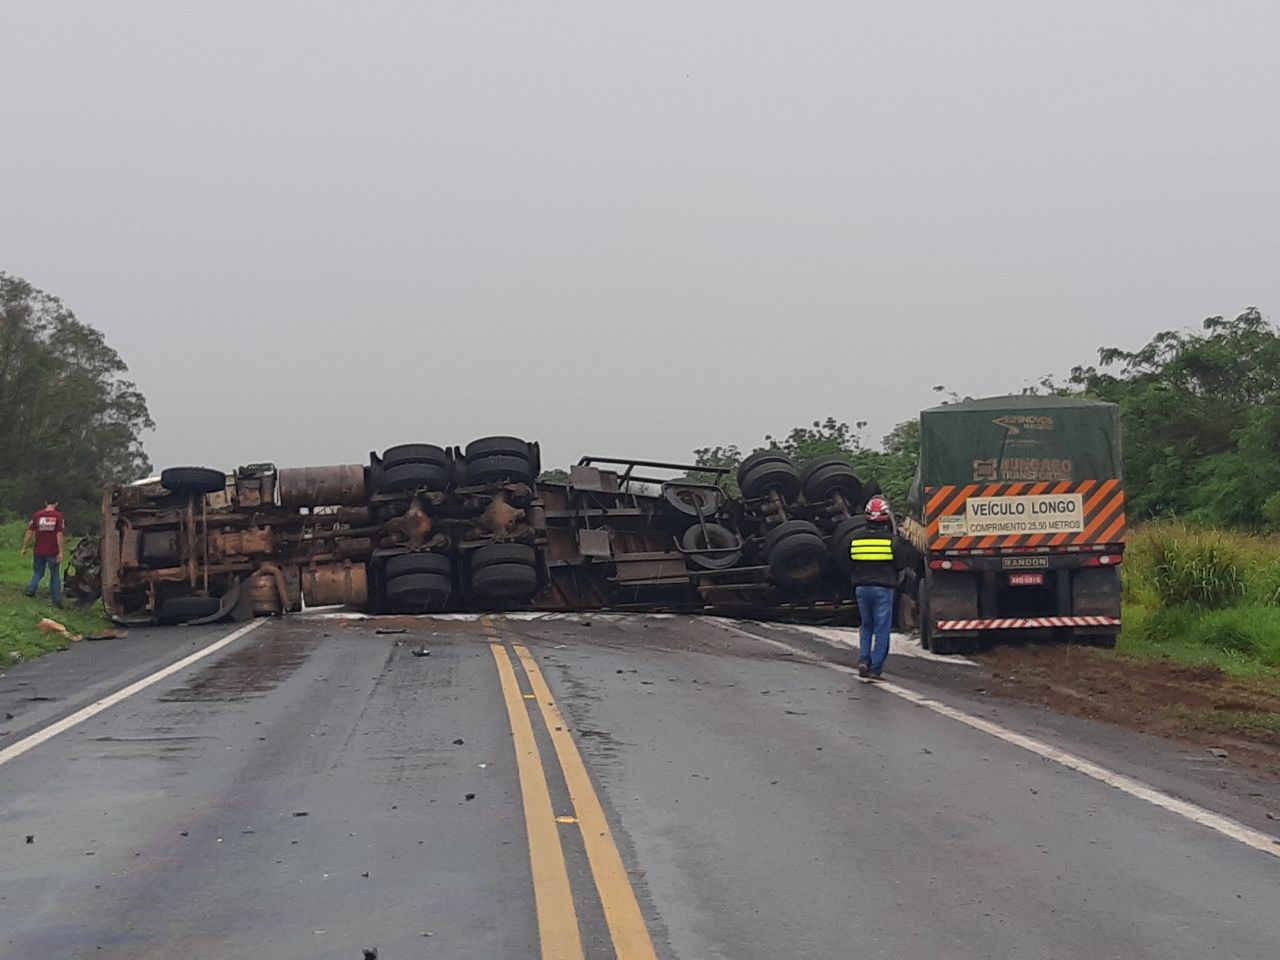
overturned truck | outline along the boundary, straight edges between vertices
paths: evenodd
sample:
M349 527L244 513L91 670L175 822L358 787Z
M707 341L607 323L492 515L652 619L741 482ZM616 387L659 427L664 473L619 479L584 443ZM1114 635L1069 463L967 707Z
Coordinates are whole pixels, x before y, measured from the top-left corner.
M541 482L539 444L512 437L486 437L461 448L407 443L370 456L368 464L283 468L268 463L245 466L230 474L197 466L166 469L156 480L110 487L104 495L99 578L105 608L118 623L212 622L343 605L375 613L417 614L443 611L639 609L842 619L856 616L848 575L849 546L868 493L851 466L839 457L822 458L800 470L779 450L757 451L737 468L742 497L728 496L719 481L727 469L588 456L571 469L568 483Z

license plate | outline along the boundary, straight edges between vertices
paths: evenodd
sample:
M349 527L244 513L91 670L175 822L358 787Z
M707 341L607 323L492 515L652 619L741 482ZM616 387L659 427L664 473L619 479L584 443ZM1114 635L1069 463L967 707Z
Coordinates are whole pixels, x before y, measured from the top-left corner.
M1045 578L1044 573L1038 572L1029 572L1025 573L1013 573L1009 574L1009 584L1013 586L1039 586L1044 584Z

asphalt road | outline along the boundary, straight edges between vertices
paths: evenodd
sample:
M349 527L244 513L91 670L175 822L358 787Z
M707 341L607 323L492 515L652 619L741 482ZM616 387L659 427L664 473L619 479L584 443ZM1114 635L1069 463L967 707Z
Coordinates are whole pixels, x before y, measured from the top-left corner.
M268 623L65 729L65 718L218 640L228 629L155 631L68 651L0 675L0 805L0 958L359 959L376 947L379 958L771 960L809 958L1275 958L1280 951L1280 858L896 694L803 658L807 646L787 630L672 618L595 617L581 620L408 621L406 634L377 634L388 622L295 619ZM1214 771L1179 769L1148 741L976 704L960 669L898 658L889 663L904 689L1034 735L1264 831L1273 788L1230 790Z

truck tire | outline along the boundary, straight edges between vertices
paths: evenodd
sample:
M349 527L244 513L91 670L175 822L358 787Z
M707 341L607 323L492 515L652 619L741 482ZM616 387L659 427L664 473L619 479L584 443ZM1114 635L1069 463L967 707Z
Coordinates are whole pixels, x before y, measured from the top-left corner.
M218 598L208 597L173 597L161 602L158 618L160 623L166 625L174 625L215 615L221 608L221 602Z
M1073 632L1072 639L1074 643L1106 649L1113 649L1117 646L1118 631L1112 630L1078 631Z
M428 553L409 553L390 557L386 564L386 577L388 581L405 575L416 574L433 574L452 577L452 561L447 555Z
M539 584L537 571L529 565L517 563L496 563L472 572L471 581L472 594L482 597L503 600L527 600L537 592Z
M767 496L770 490L776 490L785 502L790 503L796 499L800 491L800 483L798 474L793 465L789 462L768 462L758 464L745 474L740 482L743 494L746 499L758 499Z
M533 477L532 468L527 458L513 455L494 454L467 461L465 465L466 480L469 485L478 485L502 481L522 483L532 482Z
M435 491L445 490L449 485L450 473L448 468L435 463L415 462L407 462L382 471L378 483L378 491L397 493L423 488Z
M531 546L517 543L497 543L479 547L470 553L470 567L473 572L496 564L513 563L535 568L537 564L536 550Z
M411 463L424 463L433 464L447 469L450 462L447 452L437 445L421 443L422 444L402 444L389 448L382 454L381 463L384 470Z
M492 436L475 440L467 445L464 452L465 459L469 461L495 455L520 457L532 464L531 445L522 439L508 436Z
M808 465L800 474L801 486L805 499L812 504L822 503L831 497L837 491L843 494L846 499L855 509L862 506L863 492L863 485L851 464L841 456L830 456L817 459Z
M932 653L940 655L955 655L973 652L977 646L977 641L971 638L958 638L931 630L929 634L929 644L928 648ZM924 629L922 625L922 637Z
M931 627L932 619L927 597L925 582L921 582L917 589L917 605L919 620L919 633L922 649L932 652L932 631Z
M713 518L720 505L720 497L715 489L705 486L676 483L668 483L662 485L662 492L665 504L671 513L683 523L696 518L700 515L705 518Z
M741 543L737 535L727 528L719 524L707 523L704 528L701 524L695 523L686 530L681 539L681 548L686 551L715 550L739 548ZM685 553L686 560L695 566L708 570L723 569L734 566L741 558L741 549L734 549L733 552L704 554L696 552Z
M815 533L797 532L779 540L767 554L770 580L782 588L796 588L810 585L820 580L826 571L828 563L827 549L820 536Z
M740 487L746 475L758 465L766 463L780 463L795 467L789 457L782 450L769 448L752 452L740 463L737 469L737 477Z
M395 613L420 613L440 611L446 607L452 593L452 581L450 577L436 573L413 573L395 577L388 582L385 592L388 610Z
M226 475L220 471L202 467L172 467L161 471L161 485L174 494L202 493L211 493L224 490L226 486Z
M766 555L772 552L775 545L781 541L793 535L805 533L821 537L820 529L812 522L805 520L787 520L769 530L766 535L764 545L764 551Z

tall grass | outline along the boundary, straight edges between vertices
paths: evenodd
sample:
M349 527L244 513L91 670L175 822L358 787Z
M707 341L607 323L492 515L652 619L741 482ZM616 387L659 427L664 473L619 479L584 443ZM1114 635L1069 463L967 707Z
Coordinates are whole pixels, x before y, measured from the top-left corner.
M1280 667L1280 537L1268 537L1171 522L1147 525L1131 534L1124 565L1125 624L1122 645L1135 652L1166 653L1197 662L1214 662L1235 673Z

